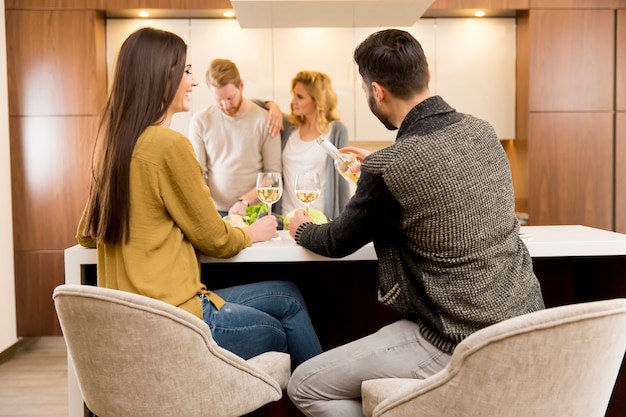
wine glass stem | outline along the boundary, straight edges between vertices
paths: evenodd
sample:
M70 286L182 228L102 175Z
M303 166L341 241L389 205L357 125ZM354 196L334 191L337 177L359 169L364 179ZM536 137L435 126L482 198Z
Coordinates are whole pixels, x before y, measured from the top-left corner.
M271 217L272 211L272 204L269 204L268 202L267 207L268 211L268 215L270 215Z

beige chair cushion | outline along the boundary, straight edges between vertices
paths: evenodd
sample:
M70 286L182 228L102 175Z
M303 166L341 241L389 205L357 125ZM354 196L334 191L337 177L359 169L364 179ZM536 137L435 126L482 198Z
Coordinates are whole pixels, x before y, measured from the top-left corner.
M287 353L269 352L247 361L218 346L212 338L209 327L201 320L181 309L157 300L126 292L90 286L62 285L55 289L53 296L61 326L76 373L81 393L89 409L100 417L134 416L168 417L175 416L239 416L280 398L290 376L290 359Z
M425 380L411 379L382 379L366 381L362 383L363 409L366 416L387 417L403 416L438 417L603 417L626 350L626 298L557 307L524 315L484 328L467 338L457 346L446 369Z

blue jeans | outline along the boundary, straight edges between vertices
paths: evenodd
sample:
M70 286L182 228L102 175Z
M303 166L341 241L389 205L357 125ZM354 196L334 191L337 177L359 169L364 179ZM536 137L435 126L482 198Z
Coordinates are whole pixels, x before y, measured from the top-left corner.
M226 304L218 311L206 297L202 295L203 318L208 325L217 344L245 359L250 358L267 351L287 352L291 355L292 368L320 353L322 349L309 317L305 302L298 288L294 283L282 281L266 281L219 289L213 291L225 300Z

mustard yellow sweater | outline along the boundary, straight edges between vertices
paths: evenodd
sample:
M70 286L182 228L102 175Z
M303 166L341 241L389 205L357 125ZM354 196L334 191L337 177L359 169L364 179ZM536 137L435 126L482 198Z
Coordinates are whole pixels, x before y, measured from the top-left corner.
M97 247L98 257L97 269L98 286L122 290L147 296L178 306L202 319L201 303L197 295L208 292L200 280L198 253L224 258L234 256L244 248L251 245L250 237L244 230L230 226L222 220L213 203L209 189L203 182L200 168L189 140L181 134L170 129L152 126L146 129L136 143L130 167L130 242L112 245L96 244L95 240L83 234L85 217L83 212L76 237L80 245L88 247Z

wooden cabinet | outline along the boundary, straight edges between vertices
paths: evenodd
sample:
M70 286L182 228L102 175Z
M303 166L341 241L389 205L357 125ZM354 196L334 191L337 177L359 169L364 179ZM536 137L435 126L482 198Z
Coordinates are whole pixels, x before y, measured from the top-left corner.
M613 10L531 10L529 42L531 50L529 96L529 112L588 111L602 111L611 112L613 108L615 27Z
M48 116L97 114L102 102L101 98L106 92L106 83L102 83L102 77L105 73L105 68L99 65L105 63L104 48L97 41L104 41L103 33L97 33L95 29L96 13L81 11L28 11L6 10L6 29L11 39L7 44L7 54L9 97L9 115L14 116Z
M613 119L611 113L585 113L565 112L563 113L530 113L528 123L528 159L530 168L529 181L530 197L528 203L531 224L538 225L580 224L608 230L612 230L613 199Z
M621 0L623 9L617 10L616 47L616 117L615 140L615 231L622 233L626 233L626 0Z
M63 249L75 243L76 225L87 197L90 160L100 109L104 102L106 91L106 73L104 49L104 19L94 11L6 10L7 39L7 71L9 90L9 119L15 263L15 283L18 336L61 335L51 298L52 288L64 282Z
M429 10L430 11L468 9L486 9L509 10L523 10L528 9L530 0L434 0Z
M626 111L619 111L616 115L616 127L615 164L615 231L622 233L626 233Z
M548 9L597 9L601 8L610 9L615 9L620 1L624 0L530 0L530 8L537 9L543 8Z
M526 118L528 139L528 202L529 222L533 225L560 224L581 224L610 230L614 230L614 138L615 10L601 9L562 10L530 9L527 30L528 42L528 109Z

